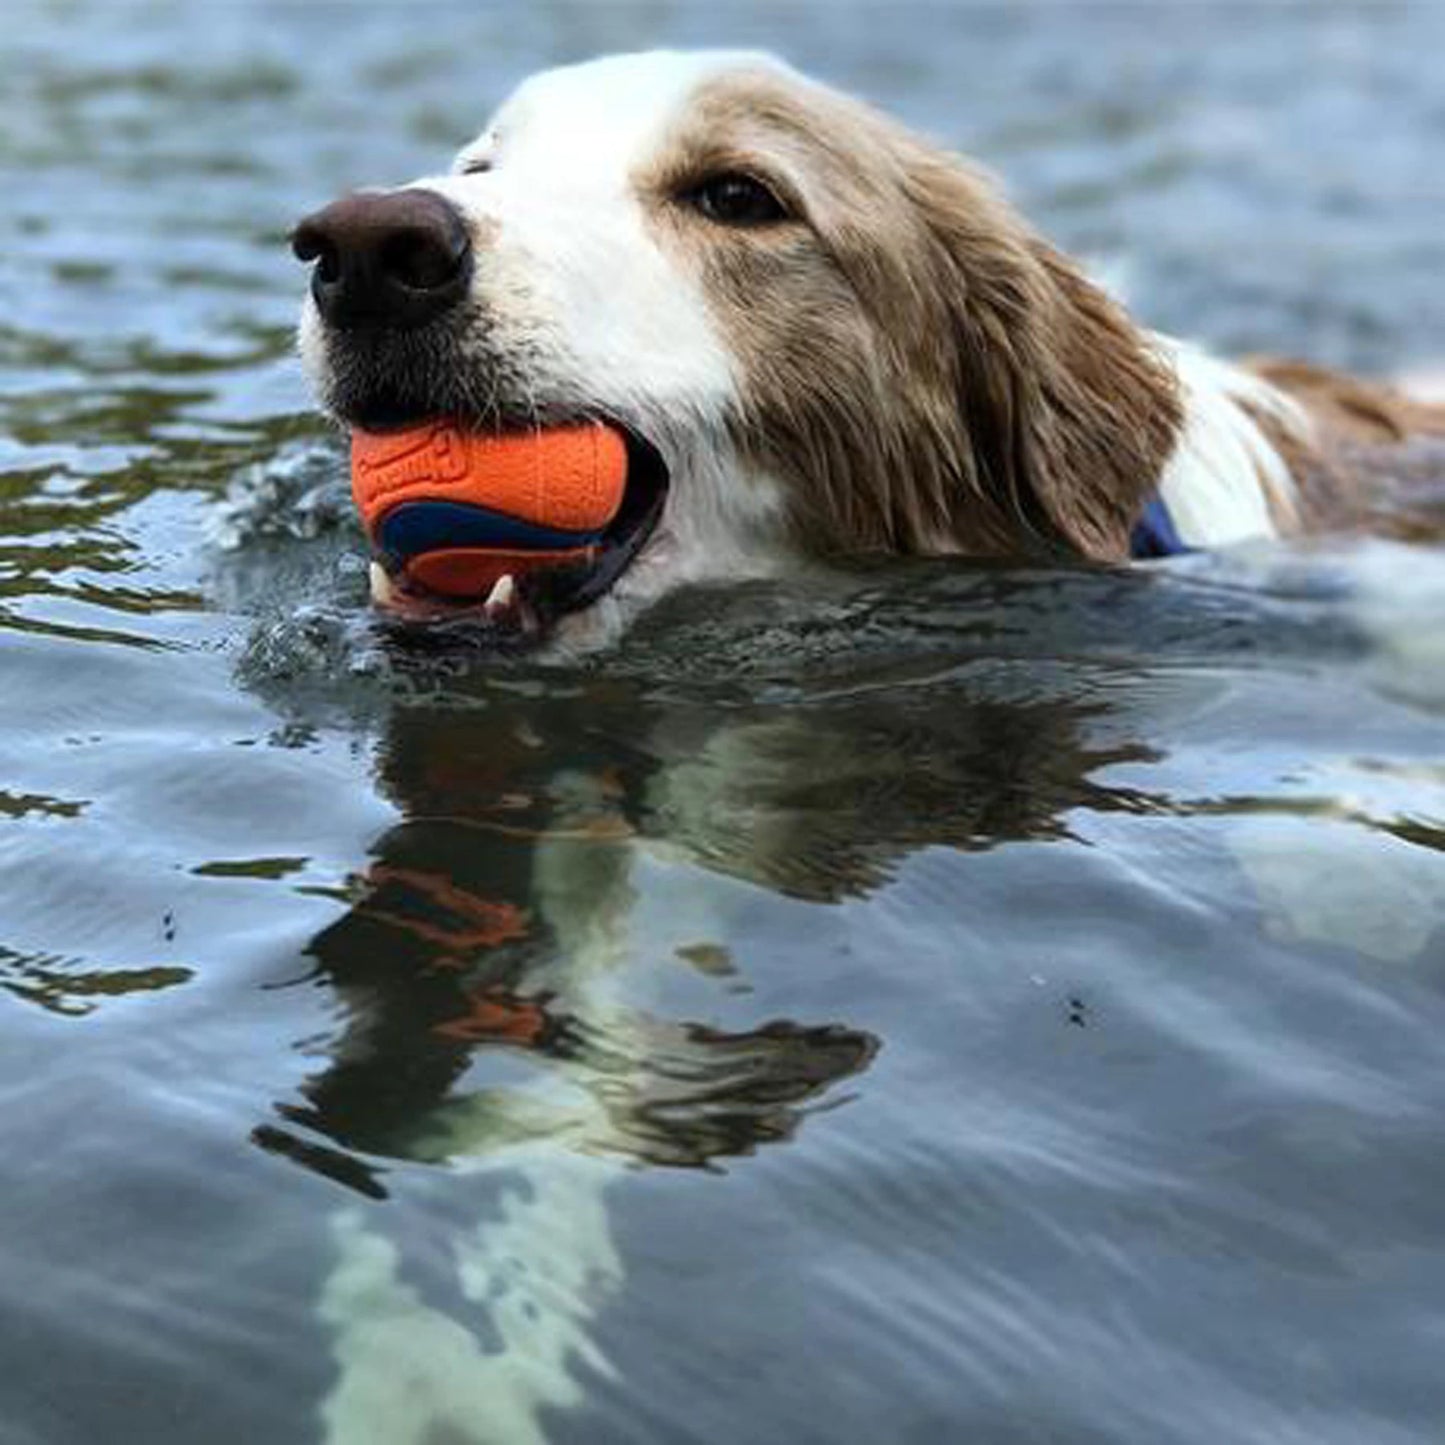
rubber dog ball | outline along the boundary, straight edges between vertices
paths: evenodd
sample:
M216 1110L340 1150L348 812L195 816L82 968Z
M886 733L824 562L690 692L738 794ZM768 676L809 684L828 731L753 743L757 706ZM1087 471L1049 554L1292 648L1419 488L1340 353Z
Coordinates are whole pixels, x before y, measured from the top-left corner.
M589 561L621 506L627 479L627 449L622 433L606 424L590 423L511 434L472 433L448 422L435 422L399 431L376 433L354 430L350 441L353 496L369 538L389 576L452 599L484 598L503 576Z

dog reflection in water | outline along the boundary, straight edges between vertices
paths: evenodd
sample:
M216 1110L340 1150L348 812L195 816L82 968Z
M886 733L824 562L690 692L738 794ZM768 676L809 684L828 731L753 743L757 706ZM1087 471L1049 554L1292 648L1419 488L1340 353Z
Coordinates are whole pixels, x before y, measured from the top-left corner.
M1038 688L993 702L925 689L854 689L812 709L786 702L731 715L706 694L650 712L640 690L599 675L550 699L492 691L486 710L398 709L378 750L380 782L408 819L385 835L344 916L311 943L318 974L342 1001L345 1024L299 1106L257 1140L379 1200L387 1177L360 1156L447 1164L448 1173L406 1172L406 1210L356 1203L335 1214L335 1262L319 1303L339 1371L324 1408L327 1445L545 1440L543 1418L584 1401L584 1381L609 1374L606 1312L628 1287L614 1231L614 1194L637 1166L706 1169L793 1137L811 1114L847 1100L844 1082L869 1067L879 1041L835 1016L729 1032L660 1015L656 1001L668 970L692 968L721 990L731 987L740 924L726 910L765 891L822 905L871 893L917 847L978 849L1009 839L1066 837L1069 811L1133 808L1130 794L1092 781L1098 770L1145 755L1117 741L1099 702L1051 698ZM557 759L606 758L587 768L559 768ZM724 874L754 886L739 894Z
M282 1107L283 1123L258 1129L256 1142L334 1178L374 1201L387 1198L386 1174L360 1155L444 1164L467 1181L407 1173L408 1200L436 1196L405 1212L359 1202L334 1214L335 1261L319 1302L339 1373L323 1407L327 1445L544 1441L541 1413L582 1403L578 1370L605 1375L611 1366L595 1339L600 1315L625 1281L609 1215L609 1195L628 1165L704 1168L790 1137L836 1083L868 1067L877 1045L867 1033L835 1024L776 1021L739 1033L659 1017L633 996L646 993L646 958L700 971L725 988L734 977L707 896L668 869L667 902L675 937L634 936L639 858L627 800L640 780L609 774L541 772L525 726L478 729L477 714L418 712L395 718L382 754L383 783L410 817L382 839L346 914L311 943L318 970L342 1001L346 1022L325 1069L304 1085L305 1105Z

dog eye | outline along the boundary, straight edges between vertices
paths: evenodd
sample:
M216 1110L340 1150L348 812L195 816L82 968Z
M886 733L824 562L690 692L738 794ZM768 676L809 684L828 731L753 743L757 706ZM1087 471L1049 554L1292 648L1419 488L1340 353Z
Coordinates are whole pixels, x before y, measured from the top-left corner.
M490 158L478 157L465 161L460 168L460 174L467 176L484 174L490 172L493 168L493 163Z
M682 197L684 201L710 220L729 226L760 226L786 220L789 213L773 191L756 179L743 173L729 172L711 177L694 187Z

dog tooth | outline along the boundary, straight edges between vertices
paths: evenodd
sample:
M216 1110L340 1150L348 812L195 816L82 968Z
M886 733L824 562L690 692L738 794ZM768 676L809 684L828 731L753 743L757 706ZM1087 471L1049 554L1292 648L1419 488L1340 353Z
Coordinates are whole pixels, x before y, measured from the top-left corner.
M484 604L488 612L507 609L513 604L516 588L512 574L503 574L494 584Z
M390 577L380 563L372 561L369 567L370 590L373 601L384 606L391 605L395 600L395 587Z

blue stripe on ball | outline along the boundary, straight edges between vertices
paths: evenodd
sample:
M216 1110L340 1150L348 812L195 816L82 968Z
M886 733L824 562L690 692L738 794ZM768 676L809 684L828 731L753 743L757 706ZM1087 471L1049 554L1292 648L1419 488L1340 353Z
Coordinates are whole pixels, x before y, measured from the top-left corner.
M603 530L576 532L539 526L508 515L468 504L438 501L406 502L383 516L374 541L383 555L399 563L431 551L463 547L486 548L502 550L561 550L583 547L599 542Z

